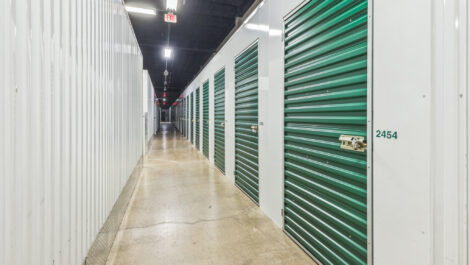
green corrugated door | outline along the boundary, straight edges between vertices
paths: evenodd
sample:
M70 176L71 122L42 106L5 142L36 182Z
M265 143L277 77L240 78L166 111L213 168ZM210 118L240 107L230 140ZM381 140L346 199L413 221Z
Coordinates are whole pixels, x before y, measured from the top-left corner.
M203 85L203 137L203 152L204 156L209 157L209 81L206 81Z
M284 229L290 235L323 264L346 265L367 264L367 152L345 150L338 139L343 135L367 137L367 1L311 1L285 20L285 174Z
M189 138L190 136L191 143L194 143L194 129L195 125L194 108L194 92L192 92L190 96L190 103L191 125L191 130Z
M259 203L259 192L258 185L259 181L258 172L258 81L258 43L255 43L235 59L235 183L249 196L255 201Z
M190 114L189 110L190 112L190 103L189 96L187 96L186 99L186 120L187 118L186 123L186 138L189 139L189 127L190 127L189 123L191 122Z
M186 98L183 98L182 110L183 114L183 122L182 126L183 130L183 136L186 137L186 124L187 116L186 107L187 109L186 102Z
M200 149L200 88L197 88L195 98L196 96L195 102L196 106L195 115L196 116L195 123L196 129L195 127L196 137L195 141L196 145L196 147L199 151Z
M214 112L215 116L214 123L214 137L215 141L214 156L215 165L223 172L225 173L225 68L215 74L214 79Z

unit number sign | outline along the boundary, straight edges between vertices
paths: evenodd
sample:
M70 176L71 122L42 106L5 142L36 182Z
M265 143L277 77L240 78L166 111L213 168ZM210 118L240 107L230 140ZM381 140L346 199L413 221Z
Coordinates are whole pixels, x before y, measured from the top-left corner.
M376 130L376 136L377 138L394 139L398 139L398 135L397 131L392 131L380 130Z

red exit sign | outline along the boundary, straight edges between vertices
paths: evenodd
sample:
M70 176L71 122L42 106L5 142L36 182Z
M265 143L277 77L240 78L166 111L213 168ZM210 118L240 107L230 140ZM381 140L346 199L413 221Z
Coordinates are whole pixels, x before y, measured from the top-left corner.
M170 13L166 13L164 18L165 20L165 22L172 23L177 23L177 16L174 14Z

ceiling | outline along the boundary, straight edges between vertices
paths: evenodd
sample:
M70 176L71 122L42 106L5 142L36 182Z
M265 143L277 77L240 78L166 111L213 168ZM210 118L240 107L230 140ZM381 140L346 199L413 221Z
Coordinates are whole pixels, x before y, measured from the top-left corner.
M149 16L131 13L130 17L135 33L143 54L144 62L144 69L148 70L159 98L163 98L165 61L162 50L167 46L168 36L170 37L170 46L173 50L172 58L168 62L169 79L167 93L166 91L167 101L165 107L171 106L185 88L199 72L225 38L235 26L236 17L242 17L255 0L178 0L177 17L178 23L169 25L171 29L167 29L169 24L164 22L164 17L166 6L166 0L125 0L125 3L134 6L153 8L157 9L157 16Z

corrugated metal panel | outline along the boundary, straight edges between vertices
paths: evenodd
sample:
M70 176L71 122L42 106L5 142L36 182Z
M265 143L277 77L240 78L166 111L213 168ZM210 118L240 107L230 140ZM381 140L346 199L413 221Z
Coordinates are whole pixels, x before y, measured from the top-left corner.
M102 227L122 189L142 155L143 130L142 57L126 13L120 1L112 0L93 1L55 0L9 0L0 2L0 30L2 37L0 48L0 121L0 176L0 264L21 265L82 264L93 241Z
M185 136L188 140L189 134L189 125L190 121L189 110L189 97L188 95L185 99L185 105L186 109L185 114L186 112L185 130Z
M257 131L258 121L258 43L255 43L235 59L235 183L249 196L255 201L259 202L258 147L258 135Z
M195 107L196 105L195 114L195 131L196 137L195 141L196 147L199 151L200 149L200 122L200 88L197 88L195 94Z
M209 157L209 81L206 81L203 85L203 137L203 152L204 156Z
M184 97L181 101L181 133L184 138L185 136L185 130L186 112L185 99Z
M177 127L177 122L176 111L177 107L175 106L173 106L169 108L170 117L169 121L174 124L172 125L176 127Z
M215 133L214 138L215 143L214 156L215 165L223 172L225 173L225 68L215 74L214 79L214 116L215 114L214 123L214 129Z
M156 117L155 115L156 125L155 132L158 132L160 128L160 119L161 109L158 104L156 107Z
M190 105L191 123L191 130L190 137L191 143L194 143L194 132L195 122L194 105L194 92L192 92L190 96Z
M181 102L178 102L177 109L177 115L176 113L177 117L177 123L178 127L177 125L178 130L180 133L181 135L182 129L182 123L181 121L182 117L181 113L182 115L181 106L182 108Z
M183 116L182 119L183 119L182 124L182 129L183 137L186 137L186 116L187 118L186 111L186 98L183 98L182 107Z
M154 129L155 127L154 122L155 124L155 97L154 99L155 92L152 81L149 75L147 70L144 70L143 75L143 93L145 94L144 99L144 115L146 115L145 132L146 132L145 143L146 145L155 133Z
M183 99L180 99L179 108L179 124L180 122L179 130L181 135L184 135L184 104Z
M285 230L323 264L367 264L367 159L366 152L347 151L340 148L339 135L367 136L367 1L310 1L285 21L285 200Z

